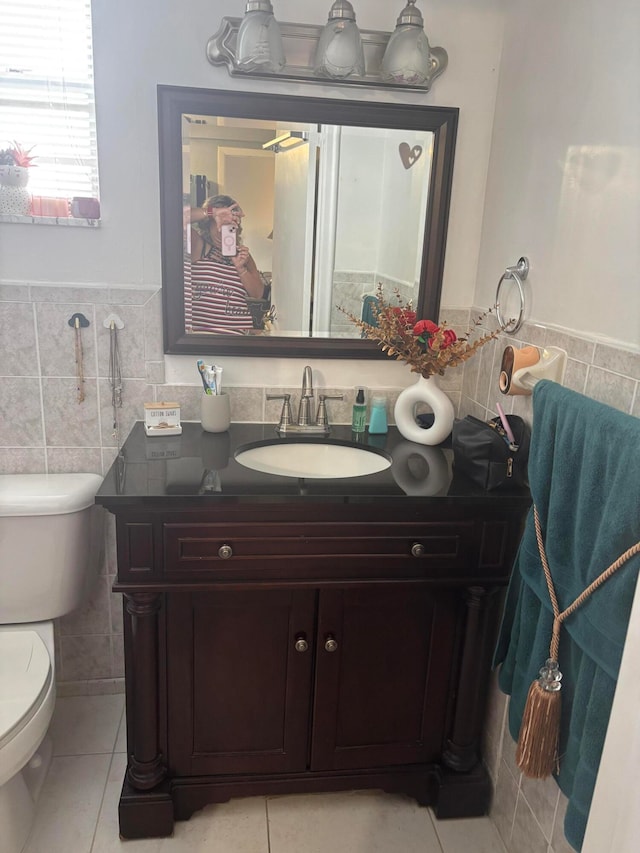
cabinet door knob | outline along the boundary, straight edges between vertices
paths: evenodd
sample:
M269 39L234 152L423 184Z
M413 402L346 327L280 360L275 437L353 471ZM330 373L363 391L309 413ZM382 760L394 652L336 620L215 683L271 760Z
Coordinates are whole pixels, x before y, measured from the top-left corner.
M218 554L221 559L228 559L232 557L233 553L231 546L224 544L218 549Z
M308 643L304 635L301 634L296 637L295 648L296 651L302 653L306 652L308 649Z
M420 543L414 543L411 548L411 552L412 556L416 557L420 557L424 555L425 551L424 546Z
M327 652L331 653L336 651L338 647L338 643L332 635L328 635L326 639L324 647Z

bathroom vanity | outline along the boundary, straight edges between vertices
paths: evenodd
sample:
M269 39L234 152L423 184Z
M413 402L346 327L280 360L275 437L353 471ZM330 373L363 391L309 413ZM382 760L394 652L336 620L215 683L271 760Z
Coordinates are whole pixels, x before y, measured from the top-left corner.
M119 808L121 834L128 838L169 835L174 823L206 805L238 796L375 788L408 794L443 818L485 814L491 787L478 753L493 642L502 591L507 581L530 500L526 491L485 494L451 472L451 449L410 445L392 428L387 436L366 436L394 459L390 469L366 476L330 480L283 477L249 470L234 460L235 451L248 443L274 437L273 425L233 424L228 434L205 434L198 424L183 424L183 435L165 439L147 438L138 422L95 499L117 517L118 576L114 589L124 596L128 763ZM333 427L330 439L351 439L348 427Z

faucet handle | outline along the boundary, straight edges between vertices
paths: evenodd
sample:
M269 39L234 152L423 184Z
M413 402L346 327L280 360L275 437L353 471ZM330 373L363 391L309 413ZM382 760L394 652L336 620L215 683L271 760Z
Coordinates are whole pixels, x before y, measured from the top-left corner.
M285 428L291 424L293 419L291 410L290 401L291 395L287 393L280 395L271 395L267 394L266 399L269 400L283 399L283 404L280 417L280 420L276 429L278 430Z
M316 418L316 422L317 426L328 427L328 416L325 401L328 399L343 399L344 394L336 395L319 394L319 401Z

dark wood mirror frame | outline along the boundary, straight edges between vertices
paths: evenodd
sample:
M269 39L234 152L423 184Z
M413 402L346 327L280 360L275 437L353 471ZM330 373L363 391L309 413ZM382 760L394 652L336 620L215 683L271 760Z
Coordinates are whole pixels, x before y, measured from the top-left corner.
M184 298L182 179L182 114L193 114L338 125L430 131L434 134L433 157L424 237L419 299L416 309L419 317L437 319L440 303L458 117L458 109L362 101L342 100L164 86L158 86L158 98L164 352L170 354L207 354L251 356L346 358L385 358L375 342L358 339L185 334Z

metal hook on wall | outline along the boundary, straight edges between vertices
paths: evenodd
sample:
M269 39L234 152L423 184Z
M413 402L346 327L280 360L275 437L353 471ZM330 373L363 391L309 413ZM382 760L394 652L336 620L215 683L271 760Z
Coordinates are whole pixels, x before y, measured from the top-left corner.
M527 279L530 267L528 259L523 255L515 266L508 266L498 282L495 301L496 315L501 330L509 334L513 334L520 329L524 320L525 306L526 305L523 285L523 281ZM514 280L519 292L520 307L518 317L512 320L506 321L502 314L500 303L500 296L503 283L508 280Z
M114 313L110 313L103 321L103 327L110 329L114 327L121 331L124 327L124 323L118 315Z
M90 321L81 313L77 312L70 317L68 321L68 325L73 328L84 328L89 327Z

